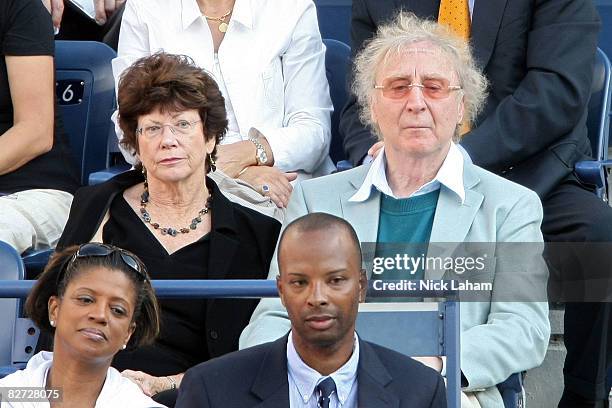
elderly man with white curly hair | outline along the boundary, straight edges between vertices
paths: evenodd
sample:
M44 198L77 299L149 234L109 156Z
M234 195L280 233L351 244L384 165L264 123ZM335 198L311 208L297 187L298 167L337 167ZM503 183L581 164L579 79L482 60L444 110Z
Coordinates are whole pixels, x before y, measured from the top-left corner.
M400 13L395 20L380 28L377 34L356 57L354 90L363 109L361 119L372 128L385 143L383 150L372 163L341 173L302 182L295 188L288 207L285 224L309 212L326 212L343 217L353 225L361 242L375 242L377 255L384 243L425 244L428 256L433 253L434 243L451 243L457 247L462 243L486 243L496 248L496 253L488 269L492 289L487 299L461 303L461 368L464 406L504 407L496 386L511 375L540 365L544 358L550 334L546 296L547 270L536 251L530 261L497 253L501 246L515 244L520 248L540 248L542 212L540 200L534 192L474 165L462 149L456 145L463 126L468 126L482 105L485 95L486 79L476 68L467 45L434 22L420 20L411 14ZM289 327L286 313L277 299L264 299L259 305L241 337L241 348L272 340L285 334ZM389 279L430 279L432 271L420 270L410 276L388 275ZM443 359L437 358L420 358L425 364L444 372ZM527 287L532 291L530 297L520 298L508 293L520 292ZM279 266L273 261L268 279L276 278Z

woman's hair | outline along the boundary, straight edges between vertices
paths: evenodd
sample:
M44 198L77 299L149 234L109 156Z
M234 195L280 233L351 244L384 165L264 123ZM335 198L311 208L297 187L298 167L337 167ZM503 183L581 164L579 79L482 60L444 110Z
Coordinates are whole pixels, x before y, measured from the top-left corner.
M159 306L144 264L132 253L109 245L96 243L89 243L78 246L71 246L54 254L34 285L32 290L27 298L25 306L26 313L39 328L53 333L55 329L49 323L48 301L51 296L63 297L69 283L82 273L96 267L123 272L133 285L135 293L135 307L131 322L136 322L135 330L129 342L129 346L138 346L152 343L159 333L160 327ZM108 255L97 255L77 254L80 249L86 246L98 246L108 251ZM123 259L127 256L134 260L140 272L136 270Z
M411 13L400 11L392 21L379 27L376 35L366 43L363 49L355 58L354 75L355 79L352 86L352 90L356 96L362 108L360 115L360 120L378 133L377 126L372 122L371 111L372 98L377 74L379 69L392 55L400 55L417 42L427 42L439 49L443 56L447 58L453 70L457 74L464 98L465 112L465 117L472 123L482 108L486 96L487 82L486 78L476 66L469 47L466 41L454 35L447 27L432 21L420 19Z
M214 137L217 145L227 131L228 121L223 97L214 79L207 73L195 65L192 59L186 56L160 52L139 59L122 74L118 85L119 125L124 134L121 145L134 154L138 152L137 131L139 118L156 110L176 112L192 109L198 110L203 127L206 142ZM213 159L216 159L216 146L212 153Z

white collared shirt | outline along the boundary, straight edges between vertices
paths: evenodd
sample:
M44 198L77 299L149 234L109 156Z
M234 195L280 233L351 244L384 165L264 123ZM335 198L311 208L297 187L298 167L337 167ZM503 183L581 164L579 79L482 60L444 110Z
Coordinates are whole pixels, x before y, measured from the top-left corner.
M104 384L96 401L95 408L133 407L138 408L161 408L166 407L154 401L143 393L138 385L122 375L114 367L109 367ZM53 363L53 352L40 351L28 361L26 368L0 379L0 387L8 387L12 388L23 387L31 387L44 388L48 373ZM49 402L29 402L15 402L1 403L2 407L17 408L43 408L50 407Z
M294 346L292 338L292 332L290 332L288 337L287 350L287 360L290 408L296 408L300 407L309 408L318 408L318 402L319 396L316 392L316 388L318 384L328 377L332 378L336 385L336 392L331 395L330 400L330 408L356 408L358 392L357 371L359 359L359 342L356 332L354 335L354 347L352 355L346 363L333 373L328 376L324 376L304 363L298 354Z
M462 153L459 148L455 143L452 142L448 153L436 175L432 180L422 186L409 196L411 197L426 194L439 189L442 184L455 193L463 204L465 197L465 191L463 183L463 174L464 158ZM371 166L361 186L353 196L347 201L354 202L362 202L366 200L370 197L373 188L390 197L397 198L393 193L388 183L386 175L386 169L387 163L384 148L372 162Z
M236 0L227 31L218 50L218 66L215 68L215 54L211 31L195 0L131 0L126 3L121 26L117 57L112 62L115 79L137 59L162 50L169 53L189 55L197 65L210 73L220 85L230 116L230 135L227 142L243 140L258 131L265 136L271 147L276 167L282 171L298 171L303 175L327 175L335 168L328 155L331 138L331 114L332 108L325 68L325 50L318 28L316 9L312 0ZM135 161L128 156L128 161Z

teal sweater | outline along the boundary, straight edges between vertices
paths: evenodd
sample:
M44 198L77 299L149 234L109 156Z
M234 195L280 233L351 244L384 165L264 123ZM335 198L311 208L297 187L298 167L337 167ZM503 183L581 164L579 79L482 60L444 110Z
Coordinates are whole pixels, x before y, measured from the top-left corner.
M427 247L430 237L440 189L423 195L402 199L395 199L384 194L381 195L378 233L377 238L376 257L390 257L396 259L397 255L401 256L401 267L397 269L387 269L381 274L374 277L377 279L391 280L410 279L422 279L424 274L422 268L413 272L409 264L404 262L405 256L412 257L427 256Z

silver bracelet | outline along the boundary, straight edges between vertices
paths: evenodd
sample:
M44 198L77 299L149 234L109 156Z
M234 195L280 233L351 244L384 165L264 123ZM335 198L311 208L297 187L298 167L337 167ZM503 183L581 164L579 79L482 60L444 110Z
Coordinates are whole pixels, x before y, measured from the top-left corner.
M170 390L175 390L177 387L175 379L171 376L166 376L166 377L170 382Z

